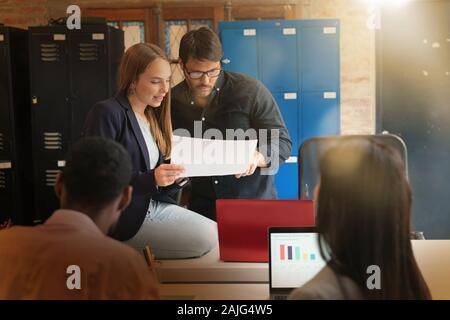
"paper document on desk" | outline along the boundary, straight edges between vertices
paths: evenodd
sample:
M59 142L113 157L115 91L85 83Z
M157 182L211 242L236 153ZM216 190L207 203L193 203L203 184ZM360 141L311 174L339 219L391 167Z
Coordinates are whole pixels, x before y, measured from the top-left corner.
M182 177L209 176L218 176L239 174L245 172L255 152L257 144L257 140L213 140L187 137L173 136L172 144L171 161L172 164L178 164L184 166L185 171Z

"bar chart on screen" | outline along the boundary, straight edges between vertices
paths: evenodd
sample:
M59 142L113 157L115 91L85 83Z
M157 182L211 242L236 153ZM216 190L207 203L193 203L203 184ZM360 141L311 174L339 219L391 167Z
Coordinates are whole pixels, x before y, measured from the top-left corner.
M316 261L318 254L317 252L309 252L299 246L292 246L283 244L279 244L279 260L282 261L302 261L306 262L310 261L312 262Z
M272 262L271 274L272 280L272 284L280 288L286 288L300 286L310 280L325 264L321 256L317 241L317 235L314 233L299 233L293 234L286 233L282 234L273 234L271 250Z

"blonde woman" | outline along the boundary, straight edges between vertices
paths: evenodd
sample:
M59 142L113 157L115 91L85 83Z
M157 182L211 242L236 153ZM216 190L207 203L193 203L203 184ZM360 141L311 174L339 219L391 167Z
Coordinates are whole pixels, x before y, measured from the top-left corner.
M154 255L160 259L175 259L201 256L210 251L217 243L217 227L215 222L187 209L177 206L171 196L180 188L176 182L183 170L180 166L169 163L172 131L170 109L170 83L171 71L169 62L161 49L154 44L136 44L126 51L121 62L119 78L119 91L117 95L94 105L87 116L83 136L100 136L112 139L122 144L129 153L133 164L133 172L131 184L133 188L133 197L130 206L125 210L111 234L114 238L126 242L141 252L146 245L150 246Z

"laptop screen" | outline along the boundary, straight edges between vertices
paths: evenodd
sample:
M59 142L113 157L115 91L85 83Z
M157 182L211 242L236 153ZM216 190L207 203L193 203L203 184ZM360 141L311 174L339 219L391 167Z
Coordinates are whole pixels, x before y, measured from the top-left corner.
M277 228L280 232L274 231L269 233L270 249L270 279L271 289L290 289L300 287L315 276L325 265L325 263L321 256L317 240L317 233L313 232L294 232L288 229L283 232L280 230L284 228Z

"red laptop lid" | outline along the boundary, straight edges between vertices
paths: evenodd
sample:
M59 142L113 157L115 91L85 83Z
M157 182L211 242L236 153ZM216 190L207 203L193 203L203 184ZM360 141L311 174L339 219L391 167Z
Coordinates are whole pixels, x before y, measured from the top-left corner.
M288 226L303 227L314 226L314 204L312 200L216 200L216 214L218 227L219 239L220 259L224 261L255 262L268 262L268 239L267 241L268 228L274 226Z

